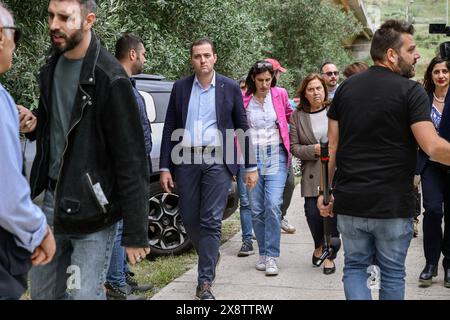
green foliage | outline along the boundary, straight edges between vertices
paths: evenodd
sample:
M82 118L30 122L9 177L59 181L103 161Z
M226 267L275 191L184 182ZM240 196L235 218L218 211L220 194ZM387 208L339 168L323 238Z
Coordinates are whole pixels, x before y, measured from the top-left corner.
M20 0L10 0L5 2L15 13L16 24L24 31L23 36L15 52L13 62L13 68L0 79L1 83L5 85L12 94L16 102L24 105L32 109L37 107L38 99L38 89L36 80L36 76L40 66L44 64L46 51L49 41L47 25L45 19L47 11L42 9L47 7L47 0L41 0L26 1Z
M170 79L176 79L191 73L189 50L191 43L197 38L207 36L215 42L219 58L216 70L235 79L247 73L250 67L255 61L269 56L276 57L290 72L282 77L281 85L285 86L292 93L303 76L312 71L316 71L318 65L325 60L332 60L341 65L350 62L349 55L343 48L341 42L342 38L355 34L361 30L352 16L345 13L327 1L309 0L295 0L291 1L271 0L264 1L252 0L176 0L97 0L99 6L94 30L107 48L113 53L116 40L124 32L132 32L142 37L145 43L149 59L144 72L164 75ZM17 24L23 28L25 36L16 51L13 68L1 80L8 88L17 102L32 108L37 106L38 90L35 78L40 66L45 63L45 54L50 46L46 19L48 0L4 0L14 13Z
M321 64L326 61L331 61L340 66L347 65L352 62L349 52L343 48L342 43L344 39L357 35L362 29L352 14L347 14L339 8L325 1L309 0L292 0L287 2L282 0L272 0L265 3L268 15L273 17L269 28L272 35L272 54L283 62L289 70L290 76L288 88L296 87L308 73L317 72ZM278 13L273 16L273 12Z

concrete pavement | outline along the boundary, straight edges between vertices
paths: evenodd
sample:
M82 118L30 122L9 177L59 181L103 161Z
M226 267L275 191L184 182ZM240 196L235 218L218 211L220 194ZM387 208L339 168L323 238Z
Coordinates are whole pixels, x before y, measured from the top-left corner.
M256 270L254 266L257 259L257 254L246 257L236 257L241 245L241 233L236 235L221 247L221 261L217 270L217 278L213 288L213 292L218 300L326 300L330 299L337 300L345 299L342 281L343 254L341 249L336 260L336 273L329 275L324 275L321 268L312 268L311 263L311 256L314 248L312 238L306 222L303 206L303 199L300 195L300 186L297 185L287 216L288 220L297 228L296 234L288 234L282 233L281 242L281 256L278 263L280 270L279 275L274 277L266 277L264 273ZM428 288L419 288L417 280L425 262L423 255L421 230L418 238L412 240L407 259L406 300L450 300L450 289L443 287L443 270L441 264L439 268L439 276L435 278L432 286ZM164 288L154 296L152 300L194 300L197 272L197 265Z

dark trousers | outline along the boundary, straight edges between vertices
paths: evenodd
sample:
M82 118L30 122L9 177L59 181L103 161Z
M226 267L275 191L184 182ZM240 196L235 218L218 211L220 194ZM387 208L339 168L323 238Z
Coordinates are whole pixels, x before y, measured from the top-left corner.
M177 166L175 170L175 174L180 201L179 201L182 219L188 235L190 238L199 257L198 270L198 283L201 284L205 282L212 284L215 277L215 266L217 261L221 237L221 229L223 214L231 184L231 175L225 165L221 164L203 164L182 164Z
M283 220L285 216L290 205L292 197L295 187L295 176L293 171L292 164L289 167L288 174L283 194L283 204L282 202L281 209L282 218Z
M428 161L422 173L421 177L424 209L425 209L423 221L423 242L426 261L429 264L437 265L439 261L441 253L442 252L444 256L444 265L450 268L450 174L449 170L442 166ZM443 216L445 225L444 234L442 230L442 220Z
M317 207L317 197L305 197L305 202L304 206L307 222L313 238L314 240L314 244L316 249L320 247L324 244L324 233L323 218L320 213ZM339 238L339 233L337 229L337 220L335 215L332 219L331 237Z
M27 288L27 274L31 267L31 253L17 245L13 235L1 227L0 228L0 300L19 299L26 290Z

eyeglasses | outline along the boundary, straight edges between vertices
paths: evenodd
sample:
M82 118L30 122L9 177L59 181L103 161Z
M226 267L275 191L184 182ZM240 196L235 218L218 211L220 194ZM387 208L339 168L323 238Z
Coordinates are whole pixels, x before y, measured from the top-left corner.
M339 71L331 71L327 72L321 73L327 75L329 77L333 76L333 75L337 77L338 75L339 77Z
M14 40L15 44L17 44L21 38L22 34L22 30L16 27L2 26L4 27L0 27L0 29L7 29L14 30Z
M273 70L273 66L272 63L265 61L261 62L258 62L256 65L257 68L260 69L264 68L271 69Z

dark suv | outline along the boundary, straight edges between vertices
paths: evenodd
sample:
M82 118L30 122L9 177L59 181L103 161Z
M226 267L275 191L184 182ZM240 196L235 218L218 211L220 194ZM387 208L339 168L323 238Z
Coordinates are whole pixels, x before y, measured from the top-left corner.
M151 177L151 195L149 201L148 231L149 243L152 255L160 255L181 254L192 247L191 243L181 220L178 202L179 198L175 188L173 193L169 194L164 192L160 185L159 180L160 171L159 170L160 149L165 116L173 84L173 81L167 81L164 77L151 75L142 74L134 77L136 79L137 87L141 94L145 99L148 117L151 123L153 146L151 156L153 173ZM229 191L227 205L224 214L224 219L228 218L237 209L238 199L236 183L234 181ZM27 174L29 174L35 153L35 143L22 141L25 154Z

